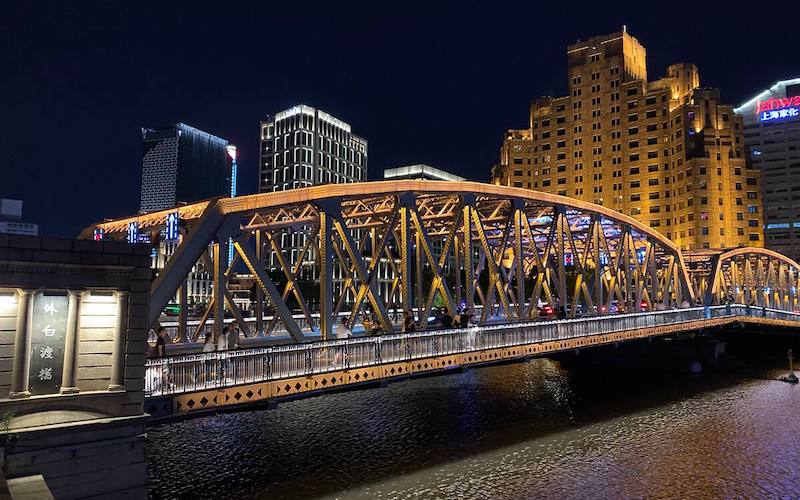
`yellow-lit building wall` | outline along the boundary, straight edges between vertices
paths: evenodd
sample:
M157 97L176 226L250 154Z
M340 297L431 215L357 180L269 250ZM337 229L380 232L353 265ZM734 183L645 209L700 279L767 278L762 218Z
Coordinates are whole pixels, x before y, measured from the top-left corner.
M544 191L603 205L635 218L661 232L684 248L720 248L763 245L759 171L748 170L745 160L742 123L730 106L721 104L718 90L701 88L698 69L688 62L670 65L664 78L647 83L645 48L625 30L610 35L591 38L567 47L568 85L569 95L557 98L543 97L535 99L531 105L529 129L508 130L501 148L500 161L492 169L492 183Z

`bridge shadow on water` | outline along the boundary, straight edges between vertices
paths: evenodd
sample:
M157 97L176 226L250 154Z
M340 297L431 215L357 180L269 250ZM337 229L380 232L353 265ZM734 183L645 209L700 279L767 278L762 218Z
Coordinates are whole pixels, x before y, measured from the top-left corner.
M151 498L304 498L334 495L519 444L544 440L560 433L641 412L657 413L660 407L739 384L754 372L739 370L708 370L702 375L688 375L685 361L703 349L696 339L679 344L664 342L639 343L628 347L596 349L593 356L566 354L557 359L537 359L523 363L484 367L435 377L407 380L379 388L351 391L284 403L276 409L221 414L153 426L148 431L147 451ZM797 341L784 339L775 341L774 348L764 349L764 359L781 358L785 344ZM738 355L747 356L749 337L733 338ZM604 351L617 361L613 366L595 361L604 359ZM761 367L763 359L756 355L755 362ZM671 358L680 362L664 362Z

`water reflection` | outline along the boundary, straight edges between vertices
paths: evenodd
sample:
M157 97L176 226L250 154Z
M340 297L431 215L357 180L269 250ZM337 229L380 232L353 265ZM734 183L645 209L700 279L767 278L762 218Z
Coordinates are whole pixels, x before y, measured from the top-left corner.
M621 370L564 368L559 362L542 359L528 363L477 369L445 376L406 381L378 389L342 393L283 404L276 410L223 414L150 428L147 447L152 497L235 498L375 497L379 498L664 497L730 497L793 496L800 486L800 474L795 467L800 449L800 425L794 415L800 403L800 388L776 382L717 375L694 377Z

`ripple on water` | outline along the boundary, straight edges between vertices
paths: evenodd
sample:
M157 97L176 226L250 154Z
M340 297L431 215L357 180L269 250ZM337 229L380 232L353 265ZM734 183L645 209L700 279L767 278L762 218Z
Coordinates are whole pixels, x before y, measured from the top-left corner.
M800 424L794 416L800 400L800 388L769 381L734 381L722 377L650 379L645 383L623 373L569 372L553 361L539 360L530 363L486 368L440 377L406 381L378 389L343 393L282 404L275 410L222 414L149 428L147 448L152 497L235 498L373 497L378 498L568 498L769 497L792 496L799 490Z

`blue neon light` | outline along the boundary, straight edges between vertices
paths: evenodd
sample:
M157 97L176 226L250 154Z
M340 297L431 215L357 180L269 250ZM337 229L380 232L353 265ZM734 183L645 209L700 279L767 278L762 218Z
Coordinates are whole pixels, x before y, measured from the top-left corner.
M166 240L173 241L177 240L179 236L179 212L175 212L168 214L167 218L166 233Z
M782 109L762 112L759 116L759 120L763 122L770 121L778 119L785 118L800 117L800 108L796 107L788 107Z
M236 197L237 193L237 181L238 167L237 160L233 159L231 167L231 188L230 197Z
M138 243L138 222L131 222L128 224L127 241L129 243Z
M644 262L645 254L645 249L639 249L636 251L637 259L640 264Z

